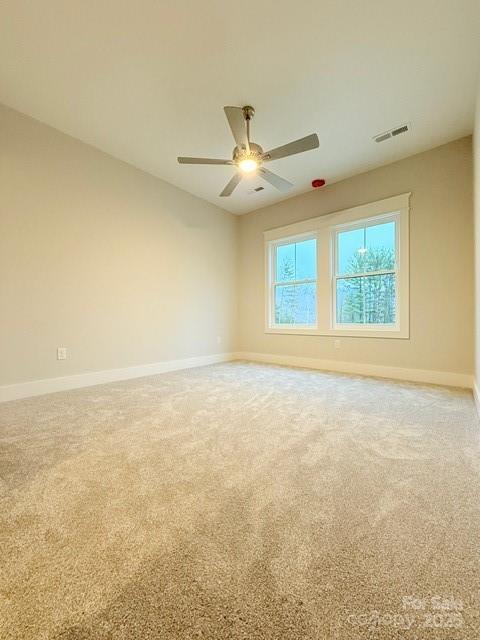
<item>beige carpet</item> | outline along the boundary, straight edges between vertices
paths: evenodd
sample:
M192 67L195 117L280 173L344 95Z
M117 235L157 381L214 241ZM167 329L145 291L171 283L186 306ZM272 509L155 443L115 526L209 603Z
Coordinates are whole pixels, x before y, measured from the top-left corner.
M464 391L238 362L0 404L1 440L0 638L5 639L191 639L290 639L437 638L480 639L480 463L479 430L470 393Z

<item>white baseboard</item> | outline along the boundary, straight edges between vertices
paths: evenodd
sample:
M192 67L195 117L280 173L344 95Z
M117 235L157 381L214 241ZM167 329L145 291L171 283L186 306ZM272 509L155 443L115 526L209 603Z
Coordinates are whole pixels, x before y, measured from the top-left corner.
M260 362L307 368L378 377L395 379L414 382L429 383L447 386L459 387L473 389L473 376L468 374L430 370L415 369L360 363L301 357L285 355L245 352L234 353L235 358Z
M472 387L473 391L473 395L475 406L477 411L477 415L478 415L480 419L480 390L477 384L477 381L474 377Z
M3 386L0 386L0 402L18 399L101 384L123 380L159 374L171 371L203 366L216 363L229 361L235 359L235 354L229 353L222 353L213 355L194 357L185 359L166 361L136 366L71 375L62 377L50 378Z
M480 392L471 375L458 373L395 367L283 355L248 352L238 352L234 353L224 353L148 364L130 367L106 370L38 380L4 386L0 386L0 402L18 399L123 380L159 374L171 371L197 367L239 359L290 366L395 379L408 381L430 383L448 386L469 388L473 389L476 406L480 416Z

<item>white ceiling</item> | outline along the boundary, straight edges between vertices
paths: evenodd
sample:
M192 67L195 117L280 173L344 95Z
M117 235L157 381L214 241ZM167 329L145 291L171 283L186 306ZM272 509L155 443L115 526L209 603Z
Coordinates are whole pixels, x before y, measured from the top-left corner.
M222 106L252 104L256 109L252 138L268 149L317 131L320 139L320 149L271 163L268 167L295 183L294 195L308 190L312 178L323 177L329 183L472 133L479 49L480 3L474 0L238 0L6 0L0 4L0 101L237 214L286 198L257 177L245 180L230 199L217 196L231 176L231 167L177 165L176 155L230 157L234 144L223 113ZM412 122L413 132L378 145L370 139L376 134L405 122ZM246 192L261 183L265 191L252 195Z

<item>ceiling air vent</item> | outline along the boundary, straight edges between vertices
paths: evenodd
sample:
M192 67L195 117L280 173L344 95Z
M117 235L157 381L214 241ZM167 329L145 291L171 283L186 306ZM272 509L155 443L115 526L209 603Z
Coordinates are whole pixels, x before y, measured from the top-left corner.
M373 137L373 140L379 143L384 141L390 138L406 133L410 130L410 124L405 124L395 128L377 135Z
M253 188L249 190L248 191L249 194L252 194L257 193L265 189L264 188L263 186L259 186L254 188Z
M383 142L383 141L388 139L391 138L392 133L385 133L380 135L379 135L374 138L376 142Z
M391 131L391 135L394 136L400 135L400 134L408 132L409 128L408 129L408 125L402 125L402 126L395 129Z

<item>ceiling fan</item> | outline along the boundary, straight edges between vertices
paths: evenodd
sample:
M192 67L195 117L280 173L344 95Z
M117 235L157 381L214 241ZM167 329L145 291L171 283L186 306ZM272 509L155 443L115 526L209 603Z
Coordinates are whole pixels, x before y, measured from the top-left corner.
M237 171L220 194L221 197L230 196L242 179L243 174L256 173L265 180L282 192L287 192L293 187L292 183L266 169L263 165L264 163L311 150L319 147L319 140L317 134L313 134L265 152L262 147L250 140L250 124L255 112L254 108L250 106L239 107L225 106L224 110L236 144L232 154L232 160L188 157L177 157L178 162L182 164L196 164L229 165L236 167Z

